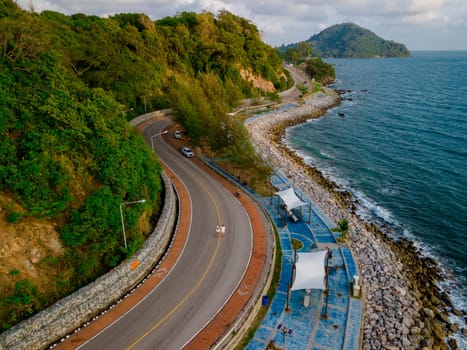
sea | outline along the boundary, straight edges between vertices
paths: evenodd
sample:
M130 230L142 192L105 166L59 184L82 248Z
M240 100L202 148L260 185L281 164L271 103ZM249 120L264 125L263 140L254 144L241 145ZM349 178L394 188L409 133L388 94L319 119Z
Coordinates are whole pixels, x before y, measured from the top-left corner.
M423 52L413 52L411 58L330 59L324 60L334 65L336 72L336 81L332 88L344 91L341 104L327 112L324 116L287 129L285 137L286 143L309 164L321 170L325 176L337 183L341 188L352 192L359 203L358 214L365 220L391 227L393 236L408 238L415 242L422 254L437 259L446 279L439 285L451 296L451 300L458 310L466 310L467 292L467 51L443 51Z

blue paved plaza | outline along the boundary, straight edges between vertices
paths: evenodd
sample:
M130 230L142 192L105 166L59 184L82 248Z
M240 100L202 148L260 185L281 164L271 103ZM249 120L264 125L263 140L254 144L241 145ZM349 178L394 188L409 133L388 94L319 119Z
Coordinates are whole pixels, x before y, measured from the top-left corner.
M282 265L280 278L274 298L268 302L266 315L246 349L251 350L265 350L272 340L276 348L292 350L358 350L359 345L362 305L360 299L352 297L350 287L353 276L358 275L357 267L350 250L346 245L337 243L336 238L340 238L340 233L331 231L335 226L314 203L295 187L294 191L302 201L308 204L306 209L292 209L293 214L299 220L295 221L280 208L281 203L278 196L260 197L248 187L241 184L232 176L218 167L211 159L208 163L214 169L241 186L257 200L269 214L278 231L282 253ZM296 290L291 292L287 307L287 293L292 274L294 254L291 244L292 237L304 245L298 252L322 251L329 247L333 255L328 264L328 292L327 299L323 290L311 289L308 295L309 301L308 306L303 306L307 290ZM279 191L293 186L286 177L276 172L271 179L271 184Z
M311 209L293 210L293 214L299 220L295 221L280 208L279 196L260 198L261 203L273 220L279 234L283 257L280 281L277 288L275 297L269 302L268 310L264 319L247 347L248 350L260 350L267 349L272 340L276 348L301 350L308 349L354 349L358 349L361 317L361 303L359 299L351 297L350 287L353 276L359 273L349 248L344 245L337 244L336 239L341 233L330 231L334 226L311 201L295 189L301 200L308 203ZM311 289L307 295L307 290L299 290L291 291L287 309L287 292L291 279L294 255L291 245L292 238L302 242L303 246L299 252L310 252L324 250L329 247L332 252L332 257L329 261L328 286L328 297L323 290ZM280 189L292 186L285 177L277 174L271 178L275 188ZM309 299L308 307L304 305L305 298Z

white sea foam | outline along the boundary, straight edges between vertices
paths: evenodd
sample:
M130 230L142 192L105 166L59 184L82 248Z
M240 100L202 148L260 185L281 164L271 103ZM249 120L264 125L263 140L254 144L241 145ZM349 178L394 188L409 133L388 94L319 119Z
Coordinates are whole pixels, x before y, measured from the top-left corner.
M334 159L334 156L331 154L327 152L321 151L320 150L320 155L325 159L330 160Z
M377 218L381 219L385 222L394 225L399 226L399 223L394 218L391 212L387 209L379 205L368 198L363 192L359 191L353 191L354 196L358 199L361 204L359 208L358 214L362 217L367 221L375 221L371 219Z
M448 294L454 307L459 310L466 310L467 306L466 302L467 298L467 292L465 288L467 281L460 279L461 274L452 271L449 267L449 262L437 252L436 248L418 239L409 227L405 227L397 220L394 217L390 211L368 199L363 192L356 191L352 193L361 203L358 207L357 213L363 221L379 224L385 227L388 223L392 229L395 237L401 236L408 239L414 243L414 245L422 257L430 258L438 262L438 266L444 279L438 283L440 290ZM467 349L467 339L459 333L454 337L461 349ZM456 323L461 330L464 325L465 321L460 317L451 314L451 321Z
M382 194L387 196L387 195L391 196L395 195L400 192L399 191L393 187L379 187L381 188L377 188L377 191Z
M438 262L438 266L441 270L444 279L439 282L440 289L448 294L454 307L459 310L466 310L467 306L466 302L467 298L467 292L465 288L467 281L459 279L460 274L453 271L449 268L449 262L438 253L436 248L418 239L413 233L410 227L405 227L396 219L390 211L368 199L364 193L359 191L354 191L353 194L360 202L357 213L363 221L375 223L385 227L387 223L391 227L395 238L401 236L408 239L414 243L414 245L422 257L430 258ZM461 349L467 349L467 340L459 334L455 337ZM463 318L452 315L451 321L457 323L460 329L463 327L464 322Z
M267 122L260 120L251 130L255 140L262 146L262 150L270 159L274 159L278 168L298 185L304 186L332 221L335 222L346 215L345 211L340 210L319 186L306 179L306 173L299 170L294 171L292 163L284 157L279 150L275 149L271 142L264 137L264 132L272 121L268 118ZM400 235L407 236L411 235L410 228L402 227L393 216L390 211L371 200L362 192L353 191L351 184L330 165L326 165L326 161L321 159L314 159L314 156L295 150L295 153L311 165L319 169L324 176L338 185L340 189L352 192L355 198L359 200L358 210L363 215L362 220L380 223L382 228L386 233L390 227L395 227ZM354 217L349 217L352 221L352 229L359 233L352 236L355 241L357 254L361 253L366 260L363 260L362 274L372 279L372 283L368 285L367 295L371 295L375 302L381 295L378 283L385 283L389 280L393 283L404 282L398 278L403 274L388 274L383 281L379 279L381 274L374 274L371 268L385 260L387 264L397 270L398 265L393 263L394 256L388 253L386 249L378 250L380 240L372 241L372 236L362 223ZM378 337L377 333L371 331L371 324L364 324L365 329L370 331L370 338ZM392 322L394 318L387 318ZM407 295L408 301L411 295ZM397 298L393 302L398 303ZM417 313L412 316L416 317Z

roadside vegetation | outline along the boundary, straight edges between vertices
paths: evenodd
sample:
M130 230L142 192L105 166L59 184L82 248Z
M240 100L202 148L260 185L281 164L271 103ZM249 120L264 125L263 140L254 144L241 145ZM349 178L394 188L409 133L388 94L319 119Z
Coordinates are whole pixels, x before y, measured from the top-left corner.
M279 49L280 54L284 61L302 70L309 78L313 80L314 88L319 88L319 83L324 85L333 82L336 78L334 66L323 61L320 56L316 56L312 50L312 46L308 41L303 41L297 44L291 45L286 48L283 47Z
M206 146L238 168L258 170L261 175L265 166L255 153L242 122L226 115L244 98L277 97L277 92L290 87L292 83L276 50L262 42L259 31L251 22L225 11L216 14L185 12L153 22L143 14L120 14L106 18L76 14L70 16L51 11L21 10L13 0L0 0L0 165L0 230L3 243L0 251L0 328L5 330L98 277L134 253L143 243L157 221L163 200L160 165L138 132L129 127L128 119L156 109L171 108L193 146ZM144 199L146 204L124 206L128 250L124 249L119 204Z
M34 12L33 7L23 11L13 0L0 0L0 155L0 232L5 235L0 252L0 329L5 330L90 282L132 255L143 243L157 222L163 202L161 166L138 132L127 124L134 117L154 110L171 108L189 143L220 160L219 165L239 177L260 194L269 195L271 190L268 181L271 170L256 152L243 125L243 118L227 115L244 100L281 102L278 93L294 85L290 75L282 66L283 59L277 50L264 43L256 26L249 21L225 11L216 14L184 12L155 21L143 14L119 14L106 18L82 14L66 15L52 11ZM119 204L146 199L144 204L125 206L125 226L129 249L124 249Z

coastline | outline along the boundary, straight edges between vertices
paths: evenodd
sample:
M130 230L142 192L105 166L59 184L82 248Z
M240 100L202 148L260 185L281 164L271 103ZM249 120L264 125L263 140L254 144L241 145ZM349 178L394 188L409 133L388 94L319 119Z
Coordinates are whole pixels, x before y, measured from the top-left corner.
M247 124L252 140L261 154L276 169L284 174L316 203L332 222L337 222L344 218L348 219L350 238L348 242L358 266L363 287L363 319L361 332L363 349L385 348L390 349L458 349L457 341L451 336L459 332L459 326L449 320L450 310L460 317L461 313L454 308L447 294L440 289L438 284L442 279L441 272L435 260L423 256L411 241L404 239L393 239L388 229L366 222L356 214L355 201L351 193L339 190L338 186L327 178L317 169L308 165L296 154L284 144L283 139L287 127L302 123L309 119L321 117L327 110L339 104L341 100L337 92L325 87L323 92L318 92L304 98L299 106L255 118Z

